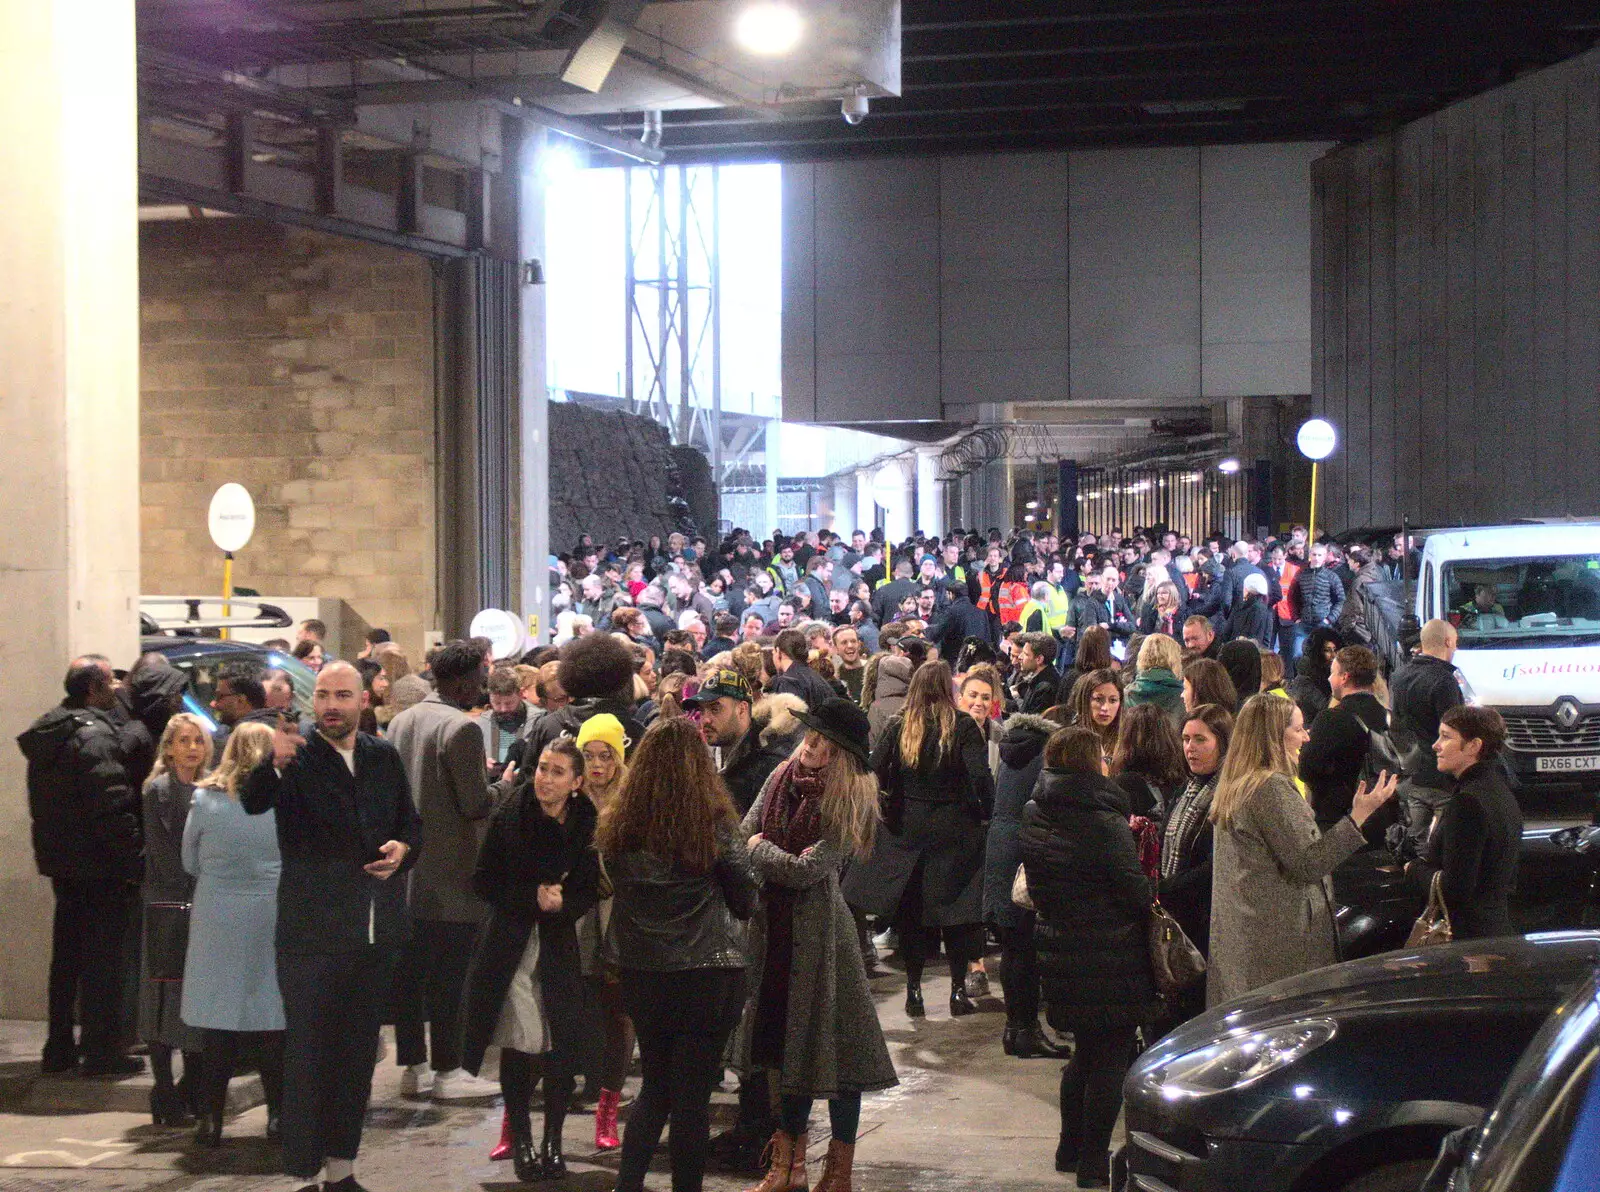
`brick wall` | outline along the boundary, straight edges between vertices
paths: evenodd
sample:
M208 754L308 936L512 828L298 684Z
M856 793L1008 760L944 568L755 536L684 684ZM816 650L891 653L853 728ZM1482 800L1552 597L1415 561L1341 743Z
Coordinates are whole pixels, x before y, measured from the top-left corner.
M386 627L414 658L421 652L424 630L433 627L436 607L432 285L428 261L402 251L249 220L211 219L143 224L141 228L141 489L143 590L152 594L211 592L220 586L220 563L205 526L209 498L219 483L236 480L250 490L258 508L256 536L235 562L235 583L272 595L342 597L367 624Z

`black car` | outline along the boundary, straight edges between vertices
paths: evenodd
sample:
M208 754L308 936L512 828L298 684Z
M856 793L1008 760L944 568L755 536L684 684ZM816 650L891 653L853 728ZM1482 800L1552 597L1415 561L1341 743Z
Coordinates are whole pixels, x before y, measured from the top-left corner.
M216 727L211 706L218 676L225 670L234 667L246 667L258 670L270 668L282 669L289 676L294 688L294 706L302 717L310 714L315 675L300 661L284 653L248 643L187 636L148 635L141 639L141 651L161 653L172 665L188 674L189 686L184 698L185 710L198 715L213 731Z
M1446 1133L1477 1123L1548 1014L1592 974L1600 955L1600 932L1584 931L1485 940L1396 952L1328 967L1237 998L1175 1029L1138 1059L1125 1081L1127 1142L1117 1165L1123 1188L1149 1192L1415 1192Z
M1502 1096L1469 1143L1465 1162L1453 1177L1450 1192L1592 1192L1600 1183L1600 1081L1593 1079L1600 1064L1600 986L1591 979L1552 1013L1506 1082Z
M1600 927L1600 826L1532 823L1523 829L1516 884L1510 904L1512 924L1521 933ZM1422 893L1405 879L1402 861L1384 846L1362 851L1334 870L1333 880L1341 956L1352 960L1402 947L1425 901Z

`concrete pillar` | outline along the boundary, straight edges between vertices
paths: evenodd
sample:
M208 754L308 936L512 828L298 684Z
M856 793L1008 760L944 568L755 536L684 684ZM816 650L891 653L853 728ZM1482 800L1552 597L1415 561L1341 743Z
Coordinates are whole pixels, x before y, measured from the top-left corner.
M44 1017L52 899L47 883L34 874L23 762L13 738L62 696L61 679L73 655L98 651L125 667L136 657L140 517L138 397L137 174L134 6L123 0L40 0L0 5L0 212L0 357L6 370L0 408L0 448L8 494L7 516L0 518L0 606L8 623L0 643L0 905L5 906L6 946L0 961L0 1018Z
M764 474L765 480L764 525L757 530L758 537L765 539L780 528L779 517L778 484L782 460L782 421L777 418L767 421L764 440Z
M521 526L519 592L525 623L537 628L538 641L548 642L553 631L549 587L549 431L546 343L546 286L528 284L525 274L520 289L520 368ZM541 158L546 149L547 133L525 125L516 165L518 173L518 259L523 262L544 257L545 187Z
M873 473L867 469L858 469L855 474L858 527L867 532L869 536L876 524L876 504L873 492Z
M857 487L854 473L845 473L833 478L833 523L831 528L837 533L848 539L855 529L860 528L857 506Z
M941 537L945 531L944 519L945 505L945 484L938 479L938 465L941 449L937 447L917 448L916 455L916 483L917 505L916 525L925 535Z
M887 540L891 542L900 542L909 537L914 527L915 506L913 486L916 465L913 458L896 458L885 465L894 474L898 475L899 483L896 493L887 507L885 531Z

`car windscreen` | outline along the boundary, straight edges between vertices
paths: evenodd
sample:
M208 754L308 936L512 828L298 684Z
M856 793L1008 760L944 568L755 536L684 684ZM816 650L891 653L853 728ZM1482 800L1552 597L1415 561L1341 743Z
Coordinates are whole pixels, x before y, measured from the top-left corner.
M1600 644L1600 555L1568 555L1489 559L1457 560L1443 564L1442 573L1447 614L1458 629L1461 648L1516 648Z

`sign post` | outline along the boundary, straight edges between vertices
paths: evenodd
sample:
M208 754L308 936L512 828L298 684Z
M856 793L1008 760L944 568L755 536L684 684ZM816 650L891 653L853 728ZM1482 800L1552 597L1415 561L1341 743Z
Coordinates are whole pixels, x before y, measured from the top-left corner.
M224 554L222 612L224 619L231 615L232 575L234 552L242 549L252 537L255 523L255 509L250 494L242 485L230 482L221 486L212 497L208 513L208 528L213 542ZM224 640L229 638L230 632L225 626L220 632Z
M1312 461L1310 512L1308 521L1307 550L1315 541L1318 487L1320 462L1333 452L1337 444L1337 433L1333 425L1324 419L1314 418L1302 424L1297 434L1297 445L1302 455Z

